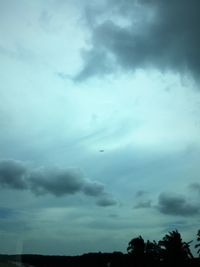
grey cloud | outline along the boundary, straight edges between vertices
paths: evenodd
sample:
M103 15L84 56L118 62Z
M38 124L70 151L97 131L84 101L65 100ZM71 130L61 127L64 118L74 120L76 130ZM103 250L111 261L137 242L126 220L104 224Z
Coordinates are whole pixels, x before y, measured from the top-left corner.
M141 201L137 203L134 207L136 209L146 208L150 208L151 206L151 200L146 200L148 201Z
M20 190L24 189L29 190L36 195L41 195L50 194L59 197L67 195L72 195L77 193L81 193L95 198L99 198L97 205L102 206L108 206L113 205L116 203L109 194L105 192L105 188L103 184L99 182L86 179L79 169L73 168L64 169L58 168L43 168L32 170L26 167L24 163L20 161L10 160L0 160L0 187L5 188L16 189Z
M190 184L189 187L191 190L195 191L200 194L200 183L195 182L195 183Z
M92 181L85 179L82 173L76 169L54 169L50 170L46 169L40 169L40 170L32 172L30 176L30 186L31 190L37 195L41 195L49 193L54 195L58 197L61 196L81 192L88 196L97 197L106 196L104 185L96 181Z
M163 194L160 194L158 202L158 209L161 213L165 214L174 215L189 216L199 214L200 209L199 206L192 204L188 203L185 197L184 196L174 195L162 193Z
M96 203L97 205L102 207L113 206L117 204L116 199L115 201L112 197L108 196L105 194L105 196L102 196Z
M104 9L105 17L107 13L108 19L101 20L95 19L95 16L102 16L103 12L99 15L99 12L94 12L92 20L90 12L90 21L93 20L91 44L91 49L87 50L84 55L85 65L83 69L77 77L80 80L87 78L95 74L105 74L109 70L105 58L108 58L108 55L112 55L110 58L114 58L119 66L127 70L135 70L136 68L155 67L162 71L171 70L183 73L188 73L197 78L200 71L200 55L199 51L200 43L200 30L199 32L200 18L199 14L200 6L200 2L196 0L189 2L186 0L174 0L164 1L156 0L148 1L144 0L138 1L117 1L109 0L107 8ZM129 26L120 26L116 18L117 16L125 19L129 19ZM114 62L109 59L109 65ZM150 16L152 19L145 19ZM112 10L114 14L110 15Z
M83 187L84 181L81 175L76 170L66 169L68 170L62 169L54 169L50 170L46 169L41 169L37 171L33 171L30 175L30 187L32 191L36 194L40 195L48 193L52 194L56 196L61 196L69 194L74 194L81 191L82 187Z
M112 72L114 68L113 67L110 60L109 53L105 50L101 48L97 49L99 50L94 49L89 51L83 51L82 54L84 61L85 62L87 62L83 67L81 71L74 77L74 81L78 81L79 82L83 80L87 77L98 75L100 76L104 74L108 74Z
M0 163L0 186L5 188L22 189L27 189L27 182L25 178L26 178L27 170L23 163L19 161L11 160L1 160Z
M83 188L83 192L87 195L92 196L98 196L103 194L104 192L104 185L98 182L87 182Z
M146 194L147 196L148 192L143 190L138 190L135 195L137 203L135 204L134 209L149 208L151 207L151 203L152 201L146 198Z

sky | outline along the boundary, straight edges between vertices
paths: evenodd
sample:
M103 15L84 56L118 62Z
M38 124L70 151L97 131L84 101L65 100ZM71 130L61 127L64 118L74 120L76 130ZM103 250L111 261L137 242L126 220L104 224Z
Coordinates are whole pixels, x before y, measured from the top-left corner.
M129 240L141 234L145 240L160 240L169 231L179 229L185 241L195 240L200 223L200 167L199 163L200 147L200 90L199 85L200 63L199 0L172 0L164 1L156 0L106 0L102 1L88 0L37 0L33 1L17 0L0 0L0 185L0 253L29 253L63 255L79 255L90 252L106 252L119 251L126 252Z

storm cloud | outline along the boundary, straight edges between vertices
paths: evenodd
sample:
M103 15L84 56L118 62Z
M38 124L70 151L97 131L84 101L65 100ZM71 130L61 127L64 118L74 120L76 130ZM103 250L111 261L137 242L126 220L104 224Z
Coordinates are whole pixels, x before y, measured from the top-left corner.
M82 80L94 75L100 75L109 73L111 69L106 68L104 63L109 61L110 66L115 65L125 70L135 70L139 68L153 67L162 71L167 71L171 70L180 73L192 75L196 79L200 71L200 55L199 51L200 41L200 34L199 30L200 20L199 12L200 8L200 2L196 0L189 2L186 0L177 0L161 1L157 0L151 1L147 1L143 0L139 1L116 1L110 0L105 7L100 10L89 8L87 9L86 16L90 26L91 32L91 44L90 48L84 51L84 65L82 71L77 75L76 80Z
M1 160L0 163L0 186L4 188L9 188L21 190L22 189L27 189L28 186L26 178L27 172L27 170L25 166L22 162L10 159L8 160Z
M189 203L184 196L183 196L163 193L159 195L158 205L158 209L161 213L170 215L185 216L189 216L199 214L200 210L199 206Z
M42 168L42 169L34 171L30 174L30 187L32 191L36 194L41 195L48 193L49 193L56 196L61 196L69 194L74 194L81 191L82 187L83 187L84 181L81 175L77 170L66 169L53 169L51 170Z
M50 194L59 197L68 195L72 195L78 193L82 193L88 196L99 198L98 205L103 206L112 205L114 202L111 197L108 198L105 188L103 184L97 181L93 181L85 178L83 174L79 169L73 168L68 168L64 169L55 167L49 168L29 169L31 168L25 167L24 163L20 161L10 160L0 160L0 187L5 188L22 190L23 189L30 190L36 195L41 195Z

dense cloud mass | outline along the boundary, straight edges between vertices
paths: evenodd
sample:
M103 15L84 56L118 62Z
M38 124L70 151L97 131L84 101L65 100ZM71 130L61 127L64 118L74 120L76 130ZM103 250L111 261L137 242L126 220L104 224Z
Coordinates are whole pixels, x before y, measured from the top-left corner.
M189 216L199 214L200 209L199 206L188 203L184 197L183 196L166 194L162 193L161 195L160 193L159 199L158 208L161 213L170 215L174 215Z
M75 170L54 169L50 170L43 169L36 171L35 171L30 174L30 180L31 190L36 194L41 194L50 193L56 196L60 196L69 194L73 194L78 192L81 191L82 187L83 187L84 181L80 173L79 173Z
M82 71L75 79L82 80L96 74L108 73L111 71L104 67L109 58L111 67L115 61L122 69L134 70L138 68L154 67L164 71L171 70L183 73L191 74L196 78L200 71L200 55L199 51L200 41L200 30L199 32L200 18L199 14L200 8L200 2L197 0L190 1L184 0L179 0L159 1L161 0L147 1L143 0L139 1L116 1L112 0L107 2L107 6L100 11L94 10L87 11L87 15L92 31L91 48L84 53L85 64ZM111 12L115 20L110 19Z
M77 169L73 168L69 169L51 168L42 168L34 170L28 169L22 162L13 160L0 160L0 186L3 188L17 189L19 190L24 189L28 189L32 191L35 195L43 195L48 193L57 197L74 194L81 192L89 196L100 198L97 204L101 206L106 206L111 205L115 202L112 198L108 198L106 193L104 189L104 185L96 181L92 181L85 178L81 172Z
M117 203L116 201L106 194L103 196L96 202L98 206L104 207L116 205Z
M0 185L1 187L17 189L26 189L28 185L27 186L27 181L25 178L26 174L27 176L27 172L26 168L22 162L13 160L1 160L0 163Z

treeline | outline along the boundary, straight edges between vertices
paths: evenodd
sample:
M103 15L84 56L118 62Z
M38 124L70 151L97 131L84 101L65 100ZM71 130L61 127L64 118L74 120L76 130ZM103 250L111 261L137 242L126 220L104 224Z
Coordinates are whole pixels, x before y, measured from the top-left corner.
M162 240L158 241L152 241L148 240L146 241L140 236L133 238L128 244L127 253L116 252L110 253L90 253L79 256L53 256L31 255L26 254L24 255L0 255L0 266L4 266L2 263L6 266L10 264L22 262L23 266L48 267L79 267L83 266L90 267L161 267L182 266L193 267L200 266L200 229L198 232L195 247L199 256L198 258L194 258L190 248L192 241L188 242L183 241L180 233L176 230L170 232L164 236Z
M199 260L195 260L190 248L190 244L194 241L185 242L183 241L180 233L176 230L170 232L163 237L163 239L158 241L159 242L147 240L146 243L141 236L134 238L129 242L127 250L128 253L132 259L132 262L137 266L196 266L195 263L199 264ZM197 243L195 246L200 257L200 229L197 233Z

